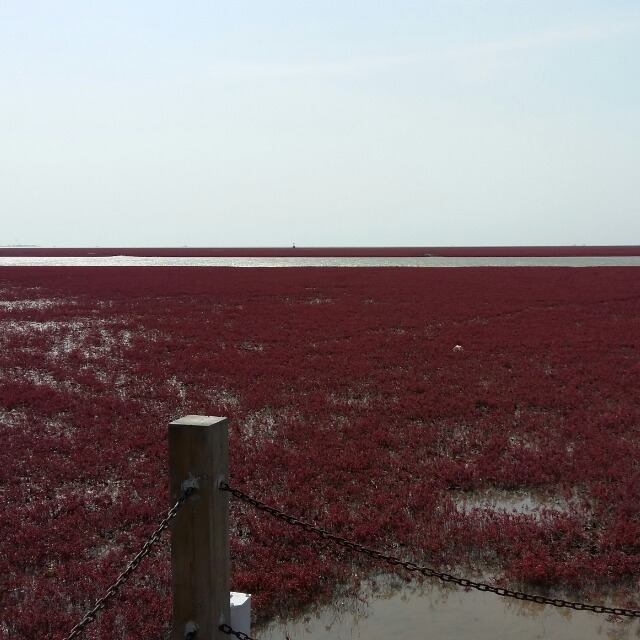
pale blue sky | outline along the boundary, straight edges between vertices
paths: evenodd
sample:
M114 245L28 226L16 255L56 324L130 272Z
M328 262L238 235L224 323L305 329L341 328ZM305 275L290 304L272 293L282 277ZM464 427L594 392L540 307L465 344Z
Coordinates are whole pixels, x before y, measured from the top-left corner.
M640 4L635 0L443 0L401 1L347 0L138 2L75 0L0 0L0 243L59 246L405 246L640 244Z

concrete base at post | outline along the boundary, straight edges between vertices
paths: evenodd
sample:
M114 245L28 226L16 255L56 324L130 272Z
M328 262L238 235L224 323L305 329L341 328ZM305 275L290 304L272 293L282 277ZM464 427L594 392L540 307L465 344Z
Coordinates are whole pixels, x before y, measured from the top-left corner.
M251 595L237 592L230 592L230 626L234 630L250 636L251 602Z

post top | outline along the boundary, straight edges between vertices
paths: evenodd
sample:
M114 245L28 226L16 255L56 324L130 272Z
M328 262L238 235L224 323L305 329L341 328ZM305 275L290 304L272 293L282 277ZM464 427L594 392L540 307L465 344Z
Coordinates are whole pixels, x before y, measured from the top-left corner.
M251 600L251 595L249 594L237 592L230 592L230 604L231 608L243 606L246 602Z
M226 417L192 415L188 415L171 422L168 426L197 426L201 427L212 426L226 420Z

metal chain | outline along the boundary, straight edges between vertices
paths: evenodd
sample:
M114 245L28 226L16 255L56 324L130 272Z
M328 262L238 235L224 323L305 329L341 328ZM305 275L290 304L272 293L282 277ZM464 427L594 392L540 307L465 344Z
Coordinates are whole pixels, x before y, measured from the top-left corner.
M225 483L220 483L220 489L229 492L236 497L258 509L299 528L308 533L313 533L326 540L330 540L340 546L362 554L374 559L383 561L393 566L399 566L411 572L419 573L429 578L435 578L443 582L515 599L563 608L612 615L636 618L640 618L640 610L610 607L569 601L561 599L535 595L457 577L448 573L439 572L431 568L418 565L412 562L407 562L340 537L272 507Z
M65 640L71 640L76 637L81 633L85 626L92 622L96 619L98 612L106 608L108 601L116 595L122 585L126 582L142 561L150 552L153 546L158 540L163 532L167 529L171 521L177 514L181 506L191 494L195 491L195 487L188 487L182 493L178 500L169 511L158 527L134 558L129 563L125 569L118 577L115 583L108 588L104 596L98 600L93 607L71 630Z
M243 632L236 631L230 626L226 624L223 624L218 627L219 630L228 635L232 635L241 640L254 640L254 638Z

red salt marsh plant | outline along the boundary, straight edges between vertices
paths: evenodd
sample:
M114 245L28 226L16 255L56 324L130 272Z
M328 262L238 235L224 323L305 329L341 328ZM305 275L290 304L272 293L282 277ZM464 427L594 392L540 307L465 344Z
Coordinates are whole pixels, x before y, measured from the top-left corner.
M638 460L640 280L634 268L404 269L4 268L0 270L0 492L7 516L0 521L1 634L14 637L63 636L103 592L155 528L168 503L166 423L187 413L230 416L231 483L285 510L355 541L435 566L490 570L498 581L544 591L568 586L572 595L596 594L612 586L635 589L639 577ZM372 565L232 501L233 589L252 592L257 619L330 597L365 574ZM164 538L161 549L148 559L87 634L93 637L166 637L170 615L169 540ZM479 496L488 491L530 495L542 506L530 513L481 505L460 509L460 496ZM560 499L562 509L545 508Z

